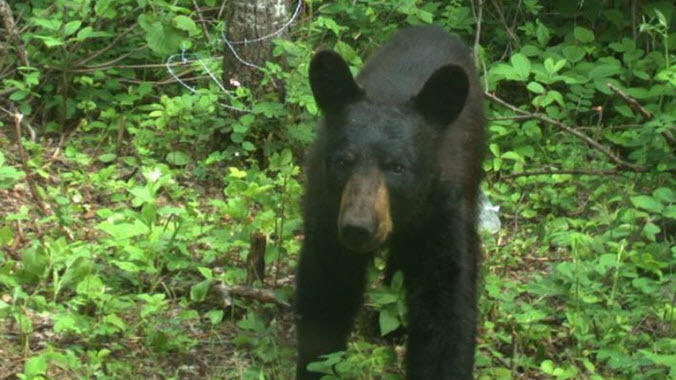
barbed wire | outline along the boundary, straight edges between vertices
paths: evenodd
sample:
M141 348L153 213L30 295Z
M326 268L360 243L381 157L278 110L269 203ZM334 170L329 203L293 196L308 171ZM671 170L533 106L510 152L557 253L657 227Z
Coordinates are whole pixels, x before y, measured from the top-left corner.
M197 89L184 81L172 70L172 64L179 61L183 64L187 64L193 62L198 62L202 69L219 88L225 94L230 98L234 98L231 91L227 90L223 84L207 65L202 57L195 53L189 53L185 47L182 47L181 53L174 54L168 57L165 65L170 76L177 82L192 93L196 93ZM221 32L221 38L224 44L226 45L237 61L246 66L261 70L264 68L251 62L244 60L237 52L234 45L245 45L251 43L258 43L278 36L284 32L298 17L302 8L303 0L299 0L292 15L280 28L273 32L268 34L251 40L247 39L239 41L229 41L224 31ZM222 107L241 112L251 112L250 109L235 107L228 104L219 103Z

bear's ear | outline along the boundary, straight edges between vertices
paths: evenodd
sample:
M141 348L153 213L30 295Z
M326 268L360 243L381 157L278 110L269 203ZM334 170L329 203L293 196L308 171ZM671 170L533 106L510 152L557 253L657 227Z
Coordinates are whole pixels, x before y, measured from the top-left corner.
M448 64L436 70L426 82L422 89L414 99L414 104L417 110L427 119L443 128L445 128L457 118L465 105L469 91L469 80L464 69L457 65L452 64Z
M354 79L346 63L338 53L328 50L324 50L315 54L310 64L309 73L309 80L313 95L318 106L325 113L332 113L340 111L346 105L359 99L363 94L363 92Z

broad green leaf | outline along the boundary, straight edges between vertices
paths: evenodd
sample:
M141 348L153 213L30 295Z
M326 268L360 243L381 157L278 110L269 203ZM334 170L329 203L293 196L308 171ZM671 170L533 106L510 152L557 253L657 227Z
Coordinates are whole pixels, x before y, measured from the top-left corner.
M103 322L116 327L121 331L127 329L128 327L124 320L119 317L115 314L110 314L103 317Z
M65 26L64 31L65 36L69 36L76 32L80 27L82 24L82 22L78 20L68 22Z
M211 284L212 280L208 279L200 282L194 285L190 289L190 297L192 301L197 302L201 302L205 299Z
M52 36L48 36L34 35L34 38L36 38L42 41L49 48L62 45L65 43L60 39Z
M543 86L539 83L531 81L531 82L528 83L527 88L529 90L534 93L538 94L542 94L545 90Z
M511 151L510 151L503 153L500 158L512 160L520 162L524 162L524 159L518 153Z
M663 212L662 215L667 218L676 219L676 205L670 205L666 207Z
M601 64L596 66L588 72L588 77L591 79L597 79L609 77L618 74L621 68L615 65L607 64Z
M93 298L104 292L104 286L103 282L99 276L95 275L87 275L77 286L77 293Z
M7 245L12 242L13 238L13 234L12 230L9 226L5 226L0 228L0 247Z
M653 191L652 195L661 202L668 203L676 202L675 194L674 193L672 189L664 187L660 187Z
M583 59L586 54L584 49L580 47L572 45L568 45L563 48L562 51L565 58L571 63L575 63Z
M512 65L519 78L519 80L523 81L527 80L530 74L531 66L530 60L524 55L519 53L515 53L510 59Z
M644 226L643 231L644 234L649 240L654 241L656 240L656 236L661 230L661 228L653 223L649 222Z
M396 309L388 307L381 310L379 314L379 324L382 337L383 336L398 328L401 324L398 317L396 313Z
M173 25L177 28L186 31L191 35L199 34L200 31L195 22L189 17L182 15L178 15L173 18Z
M173 151L169 153L168 153L166 157L167 162L173 165L178 166L184 166L190 162L190 157L186 154L180 151Z
M636 207L641 208L654 213L660 213L663 209L663 205L657 200L651 196L645 195L640 195L638 196L630 197L632 204Z
M137 219L132 223L112 223L109 221L105 221L97 225L97 229L101 230L107 233L115 239L126 239L137 236L147 234L149 230L147 226Z
M574 28L574 38L580 42L585 43L592 42L594 39L594 35L592 31L583 27L578 26Z
M212 325L216 325L222 321L224 313L223 310L218 309L216 310L211 310L205 313L205 315Z
M537 23L536 30L536 37L538 41L538 43L542 46L546 46L547 42L549 41L550 37L549 29L544 25L538 21Z
M138 24L142 26L146 33L145 36L148 47L156 53L163 56L174 53L179 50L184 40L184 34L177 29L170 27L165 27L160 21L156 21L144 26L140 21Z
M212 279L213 277L213 273L211 269L206 267L197 267L197 269L202 275L205 279Z
M76 36L76 39L80 41L90 38L104 37L108 37L112 34L107 32L101 31L94 31L92 27L90 26L86 26L86 27L79 30Z
M97 15L101 16L103 18L114 18L117 14L116 10L114 6L112 6L116 0L97 0L94 8Z
M114 153L108 153L100 155L98 157L99 162L108 163L114 162L117 157L118 156Z
M54 31L58 31L61 27L62 23L59 19L49 19L33 18L31 22L46 29Z
M45 357L41 355L37 356L31 357L24 363L24 373L27 379L31 379L40 377L45 374L47 369L47 365Z

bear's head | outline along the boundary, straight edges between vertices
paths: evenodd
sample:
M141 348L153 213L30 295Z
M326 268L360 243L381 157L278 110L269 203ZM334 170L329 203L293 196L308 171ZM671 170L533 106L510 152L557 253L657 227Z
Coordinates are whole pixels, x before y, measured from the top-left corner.
M320 51L312 58L309 74L310 84L316 103L324 115L322 157L327 185L339 192L337 208L337 234L342 245L354 252L373 252L385 242L392 233L405 232L432 210L425 209L435 202L429 202L439 178L439 153L444 133L460 114L466 102L469 89L469 80L465 71L459 65L449 64L438 68L409 100L402 104L388 104L372 98L356 82L344 60L334 51Z

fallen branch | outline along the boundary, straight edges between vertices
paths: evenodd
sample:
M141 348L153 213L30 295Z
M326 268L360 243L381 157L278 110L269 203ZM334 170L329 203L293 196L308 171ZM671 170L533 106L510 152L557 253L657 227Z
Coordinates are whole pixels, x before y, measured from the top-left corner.
M494 102L503 106L520 115L527 115L533 118L554 126L564 131L569 133L585 142L585 143L599 151L619 166L637 172L645 172L647 169L635 164L626 161L614 154L607 148L584 134L558 121L539 113L532 113L522 110L515 106L507 102L488 92L483 92L486 97Z
M246 286L228 286L221 282L217 282L212 288L217 292L229 303L229 299L234 296L239 297L253 299L265 303L271 303L285 309L290 309L291 305L284 301L278 299L271 290L265 289L258 289Z
M564 174L573 175L582 175L599 176L618 175L622 172L616 169L602 170L589 170L567 169L558 170L542 169L544 170L530 171L517 173L513 173L499 177L502 179L510 179L518 177L530 176L547 175L560 175Z
M23 118L23 114L16 112L13 113L18 150L22 168L25 174L26 181L28 185L31 194L36 204L41 211L43 215L48 215L49 213L42 201L38 193L32 178L31 172L29 168L27 163L27 159L24 151L21 139L21 122Z
M653 116L650 112L645 109L638 101L631 97L615 86L610 83L606 83L606 86L617 95L626 103L627 103L632 110L640 114L645 121L649 121L652 120ZM663 137L672 148L676 147L676 140L665 131L661 133Z
M15 44L16 44L17 54L23 66L29 66L28 59L18 30L9 5L5 0L0 0L0 17L2 17L4 25L10 40L14 40Z
M630 108L641 115L645 121L650 121L653 117L651 113L646 110L639 102L632 98L615 86L610 83L606 83L606 87L607 87L616 94L624 101L628 104Z

